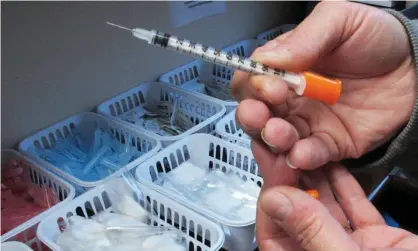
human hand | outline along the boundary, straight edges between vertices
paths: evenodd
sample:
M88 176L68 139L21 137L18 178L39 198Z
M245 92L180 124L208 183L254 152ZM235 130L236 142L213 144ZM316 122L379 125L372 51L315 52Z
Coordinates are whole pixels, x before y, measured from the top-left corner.
M269 42L255 51L251 58L269 66L297 72L311 69L316 72L330 75L342 79L343 87L339 102L333 106L302 97L296 97L281 79L269 76L251 76L247 73L236 71L231 85L234 95L240 103L237 109L237 121L244 131L254 139L262 139L277 153L285 153L290 167L307 170L319 167L331 161L335 162L347 158L357 158L387 141L398 132L410 117L415 99L415 71L407 35L401 23L393 16L381 10L361 4L349 2L321 2L307 18L295 29ZM261 157L254 152L255 157L259 162Z
M258 210L269 217L271 225L260 225L257 217L257 240L260 251L337 251L364 251L368 250L381 251L397 251L418 250L418 236L402 229L387 226L379 213L367 198L360 186L353 177L342 166L336 165L303 173L301 179L306 187L318 189L320 196L320 201L316 200L304 192L296 188L285 186L273 187L262 191L259 199ZM338 203L334 198L338 197Z

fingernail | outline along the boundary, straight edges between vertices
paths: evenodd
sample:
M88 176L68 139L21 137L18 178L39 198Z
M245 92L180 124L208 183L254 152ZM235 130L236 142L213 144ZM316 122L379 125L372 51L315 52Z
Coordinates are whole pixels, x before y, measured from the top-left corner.
M293 206L291 202L286 196L281 193L271 193L266 196L264 196L262 203L262 207L264 212L275 220L281 222L283 222L289 214L293 209Z
M261 132L261 138L263 141L269 148L272 152L277 153L277 151L276 146L272 144L265 139L264 134L265 128L263 128L263 130Z
M291 164L289 159L289 155L286 155L286 162L289 167L293 169L298 169L298 168Z

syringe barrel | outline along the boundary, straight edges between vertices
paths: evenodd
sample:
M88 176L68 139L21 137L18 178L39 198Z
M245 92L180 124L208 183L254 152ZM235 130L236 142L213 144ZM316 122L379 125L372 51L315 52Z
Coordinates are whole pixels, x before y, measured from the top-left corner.
M323 101L329 104L335 104L337 101L341 92L341 81L323 77L319 75L305 72L299 73L295 73L279 69L272 68L250 59L246 58L230 53L184 39L169 35L169 34L153 30L154 36L151 43L157 46L161 47L182 53L197 59L201 59L210 63L236 69L253 74L278 76L282 78L297 94L306 96Z

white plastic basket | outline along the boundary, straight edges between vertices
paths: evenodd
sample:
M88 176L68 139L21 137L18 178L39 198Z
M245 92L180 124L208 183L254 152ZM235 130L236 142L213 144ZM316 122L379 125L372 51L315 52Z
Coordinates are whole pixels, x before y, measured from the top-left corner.
M170 94L174 94L178 98L182 98L178 105L184 114L191 119L195 126L177 136L163 136L147 131L145 132L161 142L163 147L194 133L208 133L213 132L217 121L225 114L225 107L214 100L209 98L200 96L195 93L188 92L179 88L158 82L151 82L142 84L99 105L97 109L98 113L116 118L120 121L133 127L140 130L145 130L144 128L131 124L120 119L117 116L140 106L144 106L150 103L169 101L171 105L174 101Z
M149 213L153 212L151 222L152 225L173 226L182 231L182 235L186 238L188 245L188 250L198 251L196 250L207 251L218 250L222 247L225 237L220 227L212 222L170 199L149 189L142 188L140 195L133 193L132 195ZM124 185L117 182L124 182L123 179L115 179L90 190L78 197L64 207L50 215L41 222L37 232L38 238L54 251L61 251L60 247L56 244L56 240L60 232L60 228L63 224L68 224L68 218L74 215L88 217L102 211L110 211L112 207L107 191L114 186L119 186Z
M204 67L212 67L212 78L220 84L225 85L229 85L233 75L234 71L224 66L212 65L202 60L194 60L194 61L172 70L160 76L159 81L178 86L183 89L191 91L202 90L203 83L200 82L200 78ZM248 57L253 53L256 48L264 44L266 42L253 39L245 40L222 49L224 51L228 53L230 52L239 56ZM238 106L236 101L225 101L213 98L226 107L226 113ZM203 91L204 96L210 97Z
M33 251L32 249L23 243L15 241L9 241L1 243L1 250L4 251Z
M293 29L298 25L295 24L285 24L280 26L264 32L259 34L256 38L260 40L264 40L268 41L272 40L277 37Z
M35 235L37 226L40 221L53 211L57 210L66 203L74 198L75 194L75 189L68 183L54 174L46 170L37 163L14 150L9 149L1 150L1 160L2 164L12 160L19 159L23 164L25 171L30 173L31 181L35 184L52 189L61 202L55 205L29 220L25 222L6 233L1 236L1 242L10 241L10 242L18 240L23 242L28 246L40 251L44 251L46 250ZM17 245L15 242L9 245Z
M33 158L47 168L74 184L76 189L89 189L98 185L108 180L118 176L123 172L131 169L157 152L161 147L160 142L145 134L112 119L99 114L88 112L75 115L47 128L42 130L31 136L23 140L19 145L19 151ZM139 151L146 153L134 160L127 165L114 172L108 176L100 180L91 182L81 180L48 162L42 159L37 155L29 151L31 146L39 146L43 148L49 148L56 142L71 135L72 131L79 128L90 130L96 126L103 129L110 129L114 136L123 144L129 143ZM125 142L125 135L129 135L132 140L131 142Z
M216 133L226 140L244 147L250 149L251 145L251 139L238 125L235 118L236 110L235 108L234 110L229 113L222 118L216 125L215 129Z
M249 150L211 135L205 134L194 134L167 147L140 165L135 171L135 176L139 182L177 201L221 225L226 235L225 247L230 251L234 250L239 251L254 250L256 246L255 237L255 216L249 220L232 220L201 206L193 201L186 200L183 196L162 187L154 183L158 178L160 173L169 172L185 161L189 161L193 164L200 167L218 168L224 172L228 171L232 171L239 174L244 179L251 180L261 186L263 182L262 178L259 176L258 167L252 154Z

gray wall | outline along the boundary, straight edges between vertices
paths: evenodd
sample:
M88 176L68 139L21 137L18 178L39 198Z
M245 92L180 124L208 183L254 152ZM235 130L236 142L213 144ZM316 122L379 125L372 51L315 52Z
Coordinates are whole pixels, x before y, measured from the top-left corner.
M1 70L2 76L1 105L2 147L15 147L18 142L37 131L76 113L92 110L101 102L115 95L131 88L145 81L155 80L159 75L191 60L190 58L147 45L133 38L128 32L124 33L105 24L108 21L132 27L154 28L220 48L244 39L250 38L263 31L281 24L299 21L304 13L301 3L279 2L227 2L227 14L213 16L176 29L171 27L168 16L169 11L167 2L40 2L2 2L2 19Z

